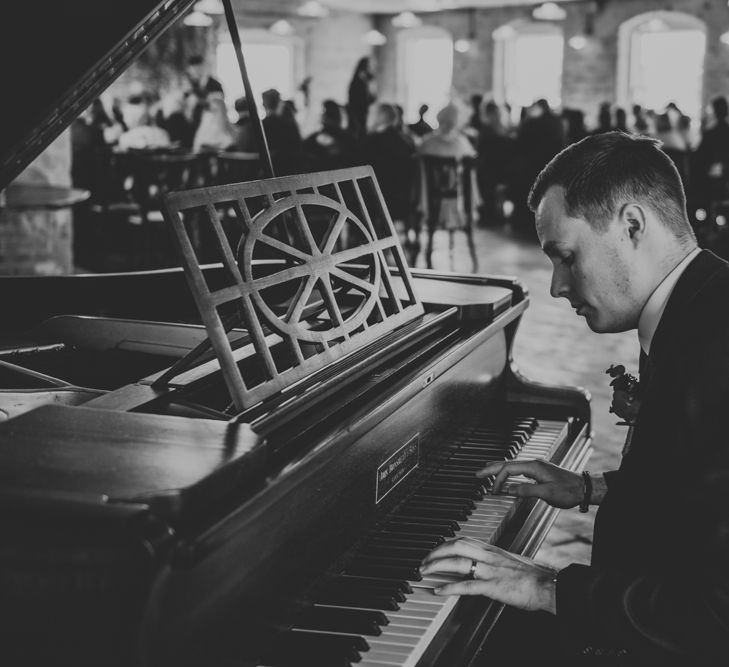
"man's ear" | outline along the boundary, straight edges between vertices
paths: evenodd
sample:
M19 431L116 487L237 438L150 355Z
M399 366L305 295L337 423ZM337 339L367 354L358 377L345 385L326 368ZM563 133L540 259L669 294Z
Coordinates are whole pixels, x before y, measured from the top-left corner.
M623 205L619 218L621 224L627 235L634 245L640 242L645 235L646 231L646 214L644 208L638 204L631 203Z

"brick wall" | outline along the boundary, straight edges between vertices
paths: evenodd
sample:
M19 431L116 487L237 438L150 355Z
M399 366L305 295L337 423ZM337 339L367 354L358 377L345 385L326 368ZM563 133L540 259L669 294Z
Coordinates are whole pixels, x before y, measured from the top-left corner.
M18 210L2 207L0 211L0 275L19 275L24 274L53 275L70 273L73 269L73 236L72 213L70 209L50 210ZM65 131L21 173L13 183L28 185L41 185L70 186L71 149L70 132Z
M563 4L568 16L561 24L565 38L563 82L563 104L584 109L590 115L594 114L599 103L604 100L616 101L618 42L618 29L621 23L643 12L673 9L704 20L707 30L707 47L703 86L704 102L719 93L729 94L729 47L719 42L719 36L729 28L729 9L725 0L604 0L600 3L578 2ZM529 19L532 7L526 6L480 9L473 14L465 10L421 14L424 24L442 27L449 31L455 40L475 32L477 47L474 51L464 54L455 53L453 83L455 91L465 100L473 92L490 92L493 86L493 57L494 49L493 30L516 19ZM396 29L391 26L391 16L379 16L376 22L378 28L388 36L388 44L375 49L378 63L378 85L383 100L403 102L397 76ZM594 37L585 49L577 51L567 46L567 39L584 31L587 14L601 6L594 18Z

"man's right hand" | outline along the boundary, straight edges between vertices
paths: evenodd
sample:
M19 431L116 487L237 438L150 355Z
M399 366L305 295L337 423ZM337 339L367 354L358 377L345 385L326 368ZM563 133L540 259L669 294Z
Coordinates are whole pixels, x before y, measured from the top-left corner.
M575 507L582 501L584 493L584 481L580 474L563 469L546 461L540 460L531 461L516 461L492 463L476 473L476 477L483 478L495 475L495 479L491 490L492 494L497 495L501 493L522 497L534 497L542 499L552 506L564 509ZM503 488L509 476L523 475L536 481L533 483L510 483L507 489ZM599 498L594 498L592 503L599 502Z

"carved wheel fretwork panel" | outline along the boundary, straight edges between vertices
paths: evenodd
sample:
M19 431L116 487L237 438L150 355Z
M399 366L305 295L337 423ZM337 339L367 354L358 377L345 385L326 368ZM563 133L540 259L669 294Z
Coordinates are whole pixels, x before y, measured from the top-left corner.
M165 216L174 231L189 284L236 409L242 411L287 388L321 368L423 314L423 309L414 292L412 281L398 238L371 167L358 168L277 178L167 194L165 198ZM213 249L214 261L223 262L228 284L209 286L200 267L201 238ZM405 286L405 298L396 296L390 269L396 269ZM248 337L241 339L239 329L248 331ZM191 357L201 357L204 350L196 350ZM237 328L237 336L228 335Z

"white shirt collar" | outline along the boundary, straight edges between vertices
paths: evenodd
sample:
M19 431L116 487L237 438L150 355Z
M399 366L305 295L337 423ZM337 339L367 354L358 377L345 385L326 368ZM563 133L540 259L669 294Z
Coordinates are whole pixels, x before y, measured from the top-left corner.
M652 341L670 296L679 278L690 263L700 253L700 248L695 248L672 270L656 288L647 301L639 317L638 334L640 344L645 353L649 354Z

